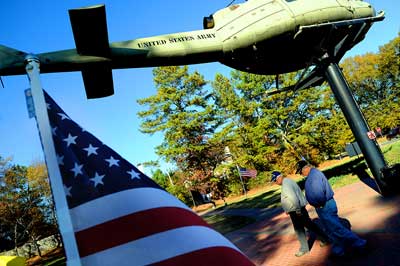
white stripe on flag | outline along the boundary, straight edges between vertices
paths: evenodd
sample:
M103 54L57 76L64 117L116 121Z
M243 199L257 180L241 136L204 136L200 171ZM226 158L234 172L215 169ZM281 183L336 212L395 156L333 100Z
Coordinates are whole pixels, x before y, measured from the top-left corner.
M108 265L129 266L134 265L138 266L151 264L194 251L211 247L228 247L240 252L235 246L224 237L210 228L201 226L189 226L171 230L153 235L93 254L80 259L83 265L110 266Z
M161 189L151 188L136 188L134 189L126 190L108 195L91 201L71 209L70 212L73 223L74 231L77 232L114 219L137 212L154 208L165 207L177 207L193 211L170 194Z

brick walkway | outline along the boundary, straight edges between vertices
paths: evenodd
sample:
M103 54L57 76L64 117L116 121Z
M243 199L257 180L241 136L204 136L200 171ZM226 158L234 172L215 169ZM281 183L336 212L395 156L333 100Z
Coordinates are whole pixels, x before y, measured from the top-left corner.
M396 266L400 265L400 196L385 199L363 183L359 182L334 191L340 217L346 217L351 222L353 231L368 241L366 251L361 254L349 254L343 258L335 258L330 255L330 246L321 248L317 239L309 253L299 258L295 257L294 253L298 250L299 244L293 230L290 218L279 210L265 210L255 215L263 217L257 222L242 229L225 235L242 250L256 265L281 266L316 266L351 265ZM317 214L309 207L310 218L316 218Z

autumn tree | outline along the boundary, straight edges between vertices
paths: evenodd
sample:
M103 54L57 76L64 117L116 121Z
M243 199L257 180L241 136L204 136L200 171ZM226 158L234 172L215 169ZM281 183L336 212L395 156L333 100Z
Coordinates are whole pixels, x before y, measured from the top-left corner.
M43 165L38 164L28 167L17 165L12 165L6 169L4 177L4 186L0 187L0 218L2 226L8 228L7 237L13 240L15 251L18 255L17 247L25 242L29 241L37 246L40 256L40 250L37 245L37 241L42 238L55 233L57 230L54 222L51 218L52 214L52 206L49 202L50 192L47 182L47 173Z
M373 129L379 127L387 130L398 125L400 120L400 113L392 111L397 109L399 105L400 87L400 74L399 76L400 62L399 56L400 52L400 37L398 36L387 44L381 47L378 53L369 53L348 58L341 64L344 73L348 82L354 93L356 99L369 124Z

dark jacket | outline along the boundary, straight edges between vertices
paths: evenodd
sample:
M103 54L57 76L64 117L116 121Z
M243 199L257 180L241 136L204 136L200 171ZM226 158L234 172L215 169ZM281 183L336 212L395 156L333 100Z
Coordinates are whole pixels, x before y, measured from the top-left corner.
M323 173L316 168L312 168L306 180L305 185L305 190L306 198L309 203L310 204L315 207L323 207L327 201L333 198L334 193L327 179Z

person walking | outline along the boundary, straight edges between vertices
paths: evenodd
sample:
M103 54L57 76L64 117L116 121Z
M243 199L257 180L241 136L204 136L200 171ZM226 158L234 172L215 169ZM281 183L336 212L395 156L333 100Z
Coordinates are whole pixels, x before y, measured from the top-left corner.
M296 173L306 177L305 186L305 193L307 201L314 207L332 243L332 253L338 256L342 256L345 254L346 248L361 249L365 248L367 241L361 238L354 233L342 223L338 215L338 211L335 199L334 198L334 193L325 175L319 170L313 167L306 161L302 160L297 163L297 168Z
M321 242L320 245L323 246L328 243L328 236L311 220L305 207L307 205L307 201L300 188L295 181L289 178L284 176L278 171L273 171L272 174L271 181L281 186L282 186L281 193L281 203L282 207L286 213L290 216L295 232L300 243L300 247L299 251L295 253L295 257L300 257L309 252L310 249L308 243L306 234L305 229L306 228L312 231L319 237Z

